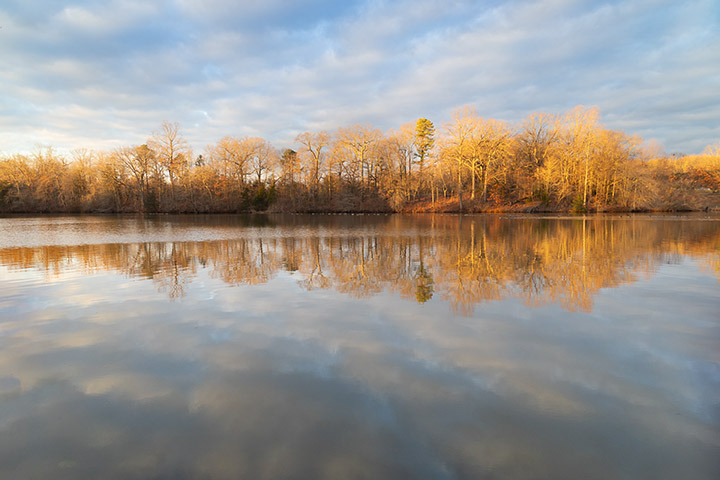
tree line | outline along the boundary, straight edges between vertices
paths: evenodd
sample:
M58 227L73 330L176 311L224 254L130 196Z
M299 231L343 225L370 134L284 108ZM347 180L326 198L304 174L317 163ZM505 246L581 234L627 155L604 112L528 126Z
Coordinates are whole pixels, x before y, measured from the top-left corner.
M602 127L598 109L579 106L563 114L534 113L517 124L479 116L472 107L456 108L450 121L438 128L425 117L385 132L368 125L354 125L333 130L299 133L292 148L279 149L263 138L226 136L197 154L192 151L176 123L166 122L141 145L127 146L104 152L78 149L68 156L59 155L50 147L31 155L7 154L0 157L0 212L132 212L223 213L261 211L309 212L467 212L509 210L514 211L601 211L694 210L720 207L720 144L708 147L701 155L667 156L638 137Z

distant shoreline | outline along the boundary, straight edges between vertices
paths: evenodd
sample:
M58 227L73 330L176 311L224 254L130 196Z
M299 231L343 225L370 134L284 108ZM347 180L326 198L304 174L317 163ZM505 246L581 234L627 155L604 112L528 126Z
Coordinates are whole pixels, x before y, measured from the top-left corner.
M698 209L638 209L634 210L613 208L583 212L574 212L569 209L561 209L509 206L459 210L455 209L433 210L404 210L400 211L386 210L344 210L300 211L280 211L271 209L262 211L251 210L247 211L228 211L202 212L174 211L138 212L126 211L122 212L102 211L53 211L49 212L31 211L0 212L0 218L9 218L23 216L81 216L86 215L97 216L186 216L190 217L204 215L212 216L235 215L377 215L492 215L552 216L561 215L575 217L587 216L616 215L675 214L703 213L720 214L720 206Z

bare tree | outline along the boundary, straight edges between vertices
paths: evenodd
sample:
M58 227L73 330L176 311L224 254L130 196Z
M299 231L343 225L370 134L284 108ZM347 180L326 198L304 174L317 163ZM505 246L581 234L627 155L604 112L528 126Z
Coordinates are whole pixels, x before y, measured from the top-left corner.
M267 177L268 173L272 172L275 166L278 162L278 154L275 148L268 142L261 138L250 138L253 153L252 158L252 166L253 172L256 176L257 183L260 184L263 180L263 176Z
M355 125L350 127L338 129L337 141L346 148L352 152L359 171L361 185L365 185L366 169L368 174L368 177L374 173L375 166L371 154L372 148L378 140L382 137L382 133L378 130L366 125Z
M329 145L331 138L330 134L326 131L321 131L315 133L305 132L297 136L295 140L304 146L304 150L309 156L312 162L312 179L314 192L317 193L320 179L320 168L323 159L322 150Z
M174 203L175 197L175 190L177 178L185 169L190 158L192 158L191 151L186 141L179 132L178 122L170 123L164 120L159 131L153 133L152 137L148 140L148 145L155 153L167 176L171 186L171 197Z
M121 162L134 179L135 184L138 191L138 210L142 212L147 208L147 197L148 193L150 176L156 163L156 158L155 154L147 145L143 145L132 147L122 147L115 151L114 155L119 162Z
M467 167L472 158L473 138L477 129L478 118L475 109L469 106L465 106L454 110L452 114L452 121L445 126L446 136L444 140L444 156L456 165L457 171L457 192L459 205L459 209L463 210L462 197L462 170Z
M488 181L495 167L506 160L511 155L513 130L507 122L491 119L481 119L476 119L477 125L471 138L472 145L470 163L472 175L472 189L471 198L475 198L475 178L479 172L483 187L482 195L483 202L487 202L487 191Z

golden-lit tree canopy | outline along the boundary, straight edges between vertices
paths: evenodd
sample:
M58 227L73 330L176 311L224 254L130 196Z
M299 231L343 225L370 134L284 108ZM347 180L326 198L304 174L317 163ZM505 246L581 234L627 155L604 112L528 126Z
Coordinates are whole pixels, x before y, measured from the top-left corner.
M164 122L143 145L122 147L107 153L79 149L68 158L48 148L29 156L7 154L0 158L0 212L220 212L273 211L322 212L395 211L477 212L482 211L625 211L714 209L720 206L720 146L711 145L700 155L666 157L658 144L603 127L598 109L579 106L563 114L535 113L515 124L502 120L482 117L472 105L455 109L450 121L438 128L425 117L385 133L369 125L354 125L330 131L304 132L296 136L294 145L278 148L263 138L225 136L195 157L177 123Z

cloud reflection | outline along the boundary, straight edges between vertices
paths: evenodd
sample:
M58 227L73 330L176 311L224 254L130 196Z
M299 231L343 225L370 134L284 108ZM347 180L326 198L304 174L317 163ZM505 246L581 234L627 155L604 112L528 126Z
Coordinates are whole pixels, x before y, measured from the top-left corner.
M599 221L583 229L576 221L509 223L501 220L458 224L448 220L430 234L409 234L411 227L386 221L347 236L331 229L308 228L300 238L287 235L193 243L123 244L2 250L0 303L0 475L4 478L276 478L639 478L713 478L717 472L718 439L717 310L717 283L694 265L714 252L718 231L714 223L680 225L676 222L636 225ZM411 285L421 257L442 296L446 279L471 271L465 282L492 282L513 294L481 297L482 302L458 315L435 297L419 304ZM593 308L574 312L561 302L526 302L520 279L527 278L527 265L543 266L542 288L560 283L564 272L576 272L580 276L567 282L592 290ZM179 273L189 278L180 301L168 301L167 290L157 293ZM347 271L373 281L359 292L336 287ZM308 289L307 280L320 266L330 287ZM557 265L545 265L556 254Z

